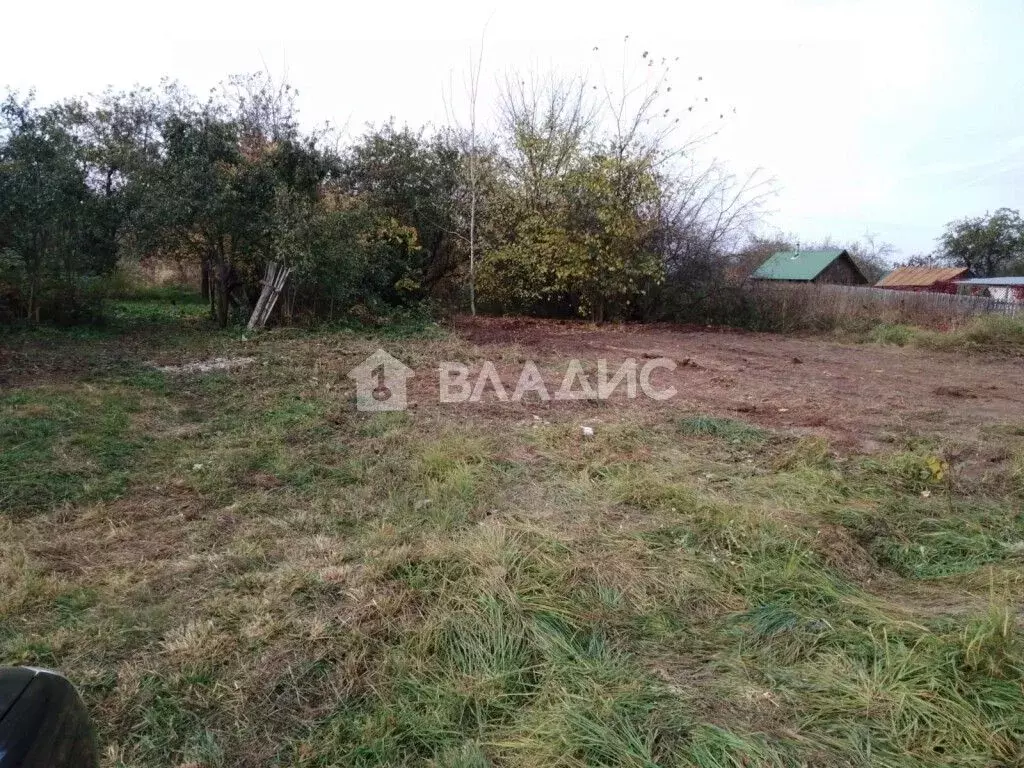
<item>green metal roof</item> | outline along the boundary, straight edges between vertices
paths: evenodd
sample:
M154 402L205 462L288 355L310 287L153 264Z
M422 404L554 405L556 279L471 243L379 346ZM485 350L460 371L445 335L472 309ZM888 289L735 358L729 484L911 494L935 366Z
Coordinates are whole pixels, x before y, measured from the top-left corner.
M845 252L841 249L831 249L816 251L787 251L777 252L769 258L753 273L752 277L756 279L777 280L810 281L814 279L836 259Z

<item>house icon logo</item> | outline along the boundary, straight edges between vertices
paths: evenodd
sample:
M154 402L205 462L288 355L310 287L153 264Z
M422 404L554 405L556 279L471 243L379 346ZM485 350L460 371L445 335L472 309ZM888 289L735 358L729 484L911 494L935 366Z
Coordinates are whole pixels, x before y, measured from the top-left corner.
M356 406L359 411L372 412L405 410L407 406L407 380L414 375L412 369L382 349L378 349L358 366L351 370L348 375L356 384Z

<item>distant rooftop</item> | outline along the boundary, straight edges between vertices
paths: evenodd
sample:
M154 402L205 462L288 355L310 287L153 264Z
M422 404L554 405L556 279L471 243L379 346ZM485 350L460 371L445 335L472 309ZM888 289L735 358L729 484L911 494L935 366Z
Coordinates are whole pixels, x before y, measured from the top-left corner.
M755 279L799 281L812 281L833 262L842 255L845 251L841 249L830 249L814 251L783 251L777 252L770 257L750 276Z
M967 267L934 268L936 267L902 267L894 270L888 274L877 283L875 287L927 287L936 283L952 281L968 272Z

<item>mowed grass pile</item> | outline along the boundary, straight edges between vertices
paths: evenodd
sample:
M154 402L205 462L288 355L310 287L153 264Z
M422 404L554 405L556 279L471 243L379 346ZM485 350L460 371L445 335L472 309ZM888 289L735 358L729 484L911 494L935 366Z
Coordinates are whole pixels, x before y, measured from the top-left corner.
M106 765L459 766L750 766L758 765L1007 766L1024 762L1024 657L1020 610L1024 596L1024 425L994 425L989 438L1005 447L1006 461L970 481L942 461L942 445L916 439L870 457L837 457L825 442L775 433L738 421L672 410L551 409L536 421L529 405L446 410L425 398L407 413L356 414L345 373L378 343L359 333L272 332L253 339L181 335L75 341L79 366L9 388L0 395L0 662L61 668L79 686L93 714ZM387 348L423 371L442 359L472 359L480 352L456 339L390 339ZM192 360L215 355L256 357L256 364L230 372L185 376L154 372L144 361ZM581 439L578 424L597 415L595 439ZM36 353L28 342L15 351L24 360Z

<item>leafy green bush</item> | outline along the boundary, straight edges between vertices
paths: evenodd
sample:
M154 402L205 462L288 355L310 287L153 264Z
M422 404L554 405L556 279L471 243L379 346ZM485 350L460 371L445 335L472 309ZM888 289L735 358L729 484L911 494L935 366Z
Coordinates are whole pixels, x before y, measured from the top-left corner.
M0 282L0 320L75 322L97 315L100 296L98 277L112 270L116 261L115 226L117 212L113 192L102 194L90 184L87 154L74 133L74 121L59 104L42 110L11 95L0 106Z

